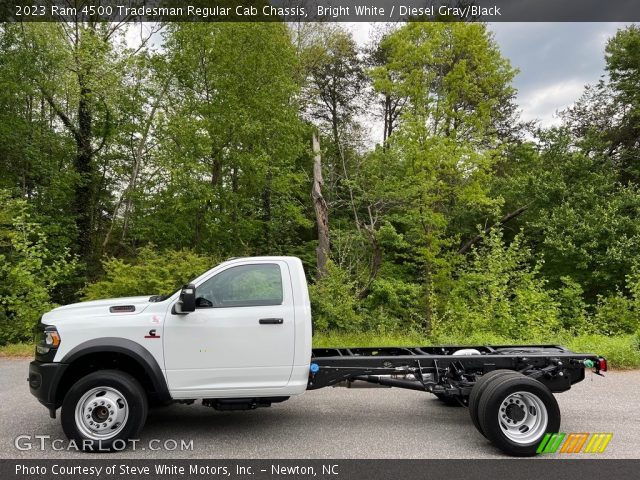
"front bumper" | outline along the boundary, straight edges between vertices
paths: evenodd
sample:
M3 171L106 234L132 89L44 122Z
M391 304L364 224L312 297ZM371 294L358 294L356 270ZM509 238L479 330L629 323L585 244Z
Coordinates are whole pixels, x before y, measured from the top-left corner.
M55 417L55 411L60 405L62 399L57 398L57 391L61 378L69 364L42 362L35 360L30 363L28 381L31 394L35 396L41 404L48 408L52 417Z

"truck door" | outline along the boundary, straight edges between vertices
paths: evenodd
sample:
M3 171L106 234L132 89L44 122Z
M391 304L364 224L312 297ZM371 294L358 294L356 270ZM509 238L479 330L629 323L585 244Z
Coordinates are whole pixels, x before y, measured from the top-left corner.
M260 394L248 390L263 389L275 389L286 386L291 375L294 357L294 308L289 270L285 261L252 261L248 263L231 264L196 286L196 311L185 315L168 313L163 331L164 337L165 365L169 387L176 398L185 398L187 394L199 397L218 394L222 396L246 394L250 396Z

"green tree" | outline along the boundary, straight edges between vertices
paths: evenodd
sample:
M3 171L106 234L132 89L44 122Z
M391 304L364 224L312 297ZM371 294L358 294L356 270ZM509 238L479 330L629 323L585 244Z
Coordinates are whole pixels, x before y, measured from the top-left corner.
M610 146L609 151L619 165L623 181L633 180L637 185L640 181L640 168L637 161L637 157L640 150L640 26L633 25L619 31L608 41L605 52L606 68L609 75L619 123L609 133Z
M498 128L511 110L506 108L513 99L514 91L510 84L515 72L504 58L484 25L463 23L428 23L412 22L382 39L382 44L387 54L387 64L372 69L374 87L381 92L407 99L395 130L390 138L391 162L395 158L401 165L395 187L404 197L401 207L396 210L391 221L414 248L414 263L421 265L418 279L424 286L424 316L426 326L431 322L435 279L450 264L444 253L459 241L460 227L452 229L461 217L474 217L473 223L464 225L470 233L477 220L500 207L500 198L491 198L488 187L493 165L501 150Z
M68 248L73 246L75 239L75 224L70 206L72 202L75 175L69 165L74 151L73 142L57 127L55 115L34 83L28 68L30 58L21 45L20 30L11 24L0 25L0 188L10 192L10 198L23 198L29 205L31 218L47 237L47 248L56 255L61 254Z
M304 159L303 132L295 99L298 88L295 71L296 60L290 38L285 26L277 23L193 23L168 25L166 35L166 66L172 77L162 109L156 135L160 140L156 162L156 179L164 179L141 204L132 236L151 239L162 247L189 247L222 255L237 255L281 252L293 243L299 229L311 227L303 206L308 196L301 186L305 184L301 163Z
M345 129L349 128L362 105L358 101L365 84L363 65L359 57L359 50L351 34L340 27L335 29L321 28L316 37L301 53L302 70L306 74L305 91L306 108L311 117L326 127L334 145L338 148L345 141L342 137L345 133Z
M392 44L385 39L397 28L395 25L379 28L373 32L369 45L365 49L365 61L370 70L379 67L383 67L376 71L377 79L377 88L374 94L374 101L381 110L381 116L383 120L383 133L382 144L384 149L386 149L388 140L395 129L406 100L406 97L400 95L393 87L396 81L393 76L395 72L390 69L384 69L384 67L389 61L389 56Z
M29 207L25 201L12 199L6 190L0 190L0 344L30 340L33 328L42 314L56 306L52 298L60 284L69 281L77 265L75 259L66 252L56 255L47 248L47 238L39 224L34 222Z
M124 70L133 70L131 60L144 50L151 33L135 49L127 47L125 37L128 28L123 23L61 22L57 23L5 26L6 34L14 40L12 53L18 60L21 75L25 80L25 86L39 102L43 111L48 110L51 130L64 132L66 140L74 146L72 158L60 163L57 169L62 170L67 178L65 187L69 189L67 216L71 216L74 223L74 249L86 266L88 275L94 274L101 251L101 236L106 226L104 210L111 211L111 162L110 151L120 119L122 102L128 100L122 93L127 90Z
M593 156L598 156L613 167L621 183L638 185L640 181L640 169L636 160L640 147L640 27L633 25L618 31L607 43L605 54L607 78L587 88L575 105L563 112L564 121L571 130L582 150Z
M602 161L601 157L589 155L576 147L573 137L566 129L556 129L538 133L538 146L525 146L516 150L517 159L509 155L502 174L494 178L494 189L504 197L507 211L524 205L528 207L525 213L509 224L512 229L524 228L530 245L546 260L542 271L553 289L561 288L567 276L580 285L587 303L593 305L599 295L607 295L625 287L625 276L630 273L635 260L640 254L640 232L637 220L640 210L640 196L636 186L619 184L616 168L610 163Z

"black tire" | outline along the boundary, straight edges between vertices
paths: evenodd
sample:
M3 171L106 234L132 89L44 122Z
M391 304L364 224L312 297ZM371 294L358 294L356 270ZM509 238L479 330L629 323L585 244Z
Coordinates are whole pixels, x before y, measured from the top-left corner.
M75 442L78 447L86 451L120 451L127 447L129 439L137 439L145 423L148 410L148 403L145 391L137 380L127 373L115 370L99 370L80 379L68 391L63 401L61 413L61 423L66 436ZM104 430L93 432L87 422L96 421L97 428L102 428L102 421L111 423L105 423ZM79 417L75 414L78 406ZM121 422L116 421L121 418Z
M555 398L549 389L544 385L536 380L522 376L504 376L490 383L482 395L478 407L478 417L481 428L491 442L504 452L513 456L526 457L535 455L538 445L546 433L557 433L560 427L561 417L559 407ZM531 420L533 426L529 428L522 424L519 429L513 426L511 432L518 430L515 434L522 437L517 441L506 435L507 423L500 418L499 414L504 418L508 415L512 403L514 407L511 412L518 411L525 417L515 418L518 423L524 418ZM538 402L539 408L526 406L522 401L525 396L530 400ZM520 405L516 405L520 397Z
M477 380L471 391L469 398L469 404L468 404L470 416L473 424L482 435L486 437L486 436L481 427L478 418L478 405L482 395L490 383L500 378L505 378L505 376L517 376L524 377L523 375L512 370L504 369L498 369L489 372L481 376L479 380Z
M458 397L447 396L444 394L438 393L433 394L437 397L437 399L445 405L452 407L461 407L465 405L465 398L458 399Z

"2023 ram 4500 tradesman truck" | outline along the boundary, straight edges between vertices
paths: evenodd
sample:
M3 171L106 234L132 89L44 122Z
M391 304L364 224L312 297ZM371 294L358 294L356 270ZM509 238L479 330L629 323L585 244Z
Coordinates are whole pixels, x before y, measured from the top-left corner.
M146 420L148 406L177 402L189 403L202 398L205 405L224 410L252 409L277 403L304 392L341 383L365 382L432 393L445 402L467 406L474 425L482 434L509 455L532 456L545 433L560 431L560 410L552 393L565 391L585 377L585 368L606 371L606 360L590 354L577 354L559 346L464 346L312 349L312 319L305 275L301 261L293 257L255 257L230 260L215 267L171 295L136 297L84 302L57 308L45 314L37 328L36 359L30 364L28 381L32 394L49 409L52 418L61 406L61 423L67 436L86 449L102 450L115 448L138 436Z

